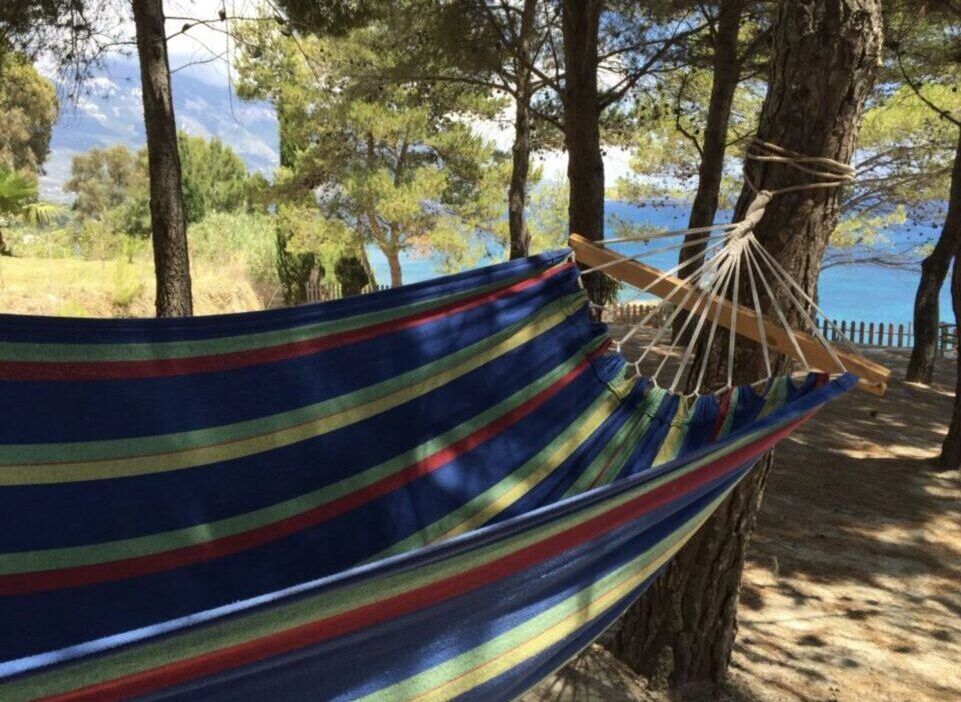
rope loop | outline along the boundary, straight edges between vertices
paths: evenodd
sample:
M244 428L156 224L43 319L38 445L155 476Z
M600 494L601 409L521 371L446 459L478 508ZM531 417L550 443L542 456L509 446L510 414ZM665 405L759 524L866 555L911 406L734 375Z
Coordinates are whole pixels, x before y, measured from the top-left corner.
M824 156L808 156L763 140L755 136L751 141L744 158L751 161L777 163L782 164L813 177L812 182L786 187L771 191L773 195L804 190L839 187L854 181L856 174L855 168L845 163ZM749 186L756 192L758 191L745 172L745 178Z

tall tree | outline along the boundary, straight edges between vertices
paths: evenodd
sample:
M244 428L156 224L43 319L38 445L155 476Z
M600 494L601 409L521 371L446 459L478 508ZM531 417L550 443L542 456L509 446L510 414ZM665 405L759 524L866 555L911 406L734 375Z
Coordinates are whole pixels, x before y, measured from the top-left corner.
M401 2L380 3L379 21L387 21L394 29L394 40L407 58L398 64L392 77L399 81L417 81L425 83L457 83L508 95L513 102L512 117L513 139L511 147L512 164L507 196L507 249L511 259L526 256L530 252L531 236L525 211L531 188L531 154L548 145L559 145L558 135L562 124L554 94L558 87L559 7L548 0L405 0Z
M71 164L71 176L64 185L64 190L75 195L73 209L85 218L105 219L110 211L123 205L128 199L139 196L145 185L146 175L144 165L139 154L122 145L116 145L105 149L95 148L73 157Z
M162 0L132 0L140 67L150 180L150 210L156 280L156 312L159 317L192 316L191 281L186 229L186 215L183 198L181 165L177 142L177 133L172 96Z
M598 241L604 237L605 178L601 136L601 122L604 111L616 104L645 77L671 63L672 55L687 38L703 29L702 25L693 22L686 12L677 18L675 3L636 3L611 0L562 0L563 65L561 98L563 106L564 143L568 156L567 174L570 185L569 231ZM595 302L605 302L611 293L609 279L602 275L589 275L585 281L588 293ZM602 71L612 80L600 89L598 77Z
M537 6L537 0L524 0L518 20L516 31L512 30L512 35L516 37L518 55L513 62L516 90L515 100L514 139L512 146L512 169L508 197L508 216L510 239L510 259L523 258L529 254L531 240L526 221L526 207L530 166L531 142L531 103L534 86L534 78L530 67L536 59L534 46Z
M961 349L956 349L957 353L955 396L953 410L948 433L943 443L939 461L941 467L945 469L961 470ZM961 247L955 253L952 277L952 293L953 309L955 318L956 330L961 330Z
M707 16L712 58L712 83L703 137L700 144L696 144L701 157L698 172L698 186L691 206L688 228L695 229L713 225L718 209L735 92L742 79L742 67L757 51L767 36L766 30L757 31L743 43L741 35L749 6L757 4L746 0L724 0L713 10L707 7L701 9ZM686 247L679 250L679 264L683 264L700 255L708 245L705 235L689 234L684 237ZM679 269L680 277L685 278L697 268L691 263ZM682 314L675 321L675 333L680 333L687 316Z
M954 255L961 245L961 158L961 111L954 113L949 106L927 92L931 85L943 85L957 91L957 82L961 77L961 63L958 59L961 46L956 30L961 18L961 4L952 0L924 0L908 3L893 0L891 12L892 52L900 77L939 120L951 124L958 130L956 155L952 172L947 214L939 239L921 265L921 277L915 300L914 315L914 344L906 375L908 381L929 383L933 373L937 334L940 321L939 297Z
M467 20L476 23L475 15L487 31L478 33L473 44L461 43L462 51L479 56L486 55L481 43L492 38L493 53L486 62L490 68L480 63L481 75L485 73L492 88L509 94L514 103L511 177L507 195L508 207L509 255L512 259L526 256L530 253L531 239L526 213L530 184L531 153L544 141L541 130L535 135L535 124L541 121L560 128L563 124L558 117L538 105L539 98L545 89L557 89L558 54L554 36L558 28L558 12L554 3L543 0L523 0L519 3L483 0L468 0L462 4L476 9L471 13L463 13Z
M605 186L603 157L601 152L598 78L600 21L605 0L563 0L564 92L564 137L568 160L567 174L570 185L569 218L569 231L596 240L603 239Z
M54 86L51 82L39 74L30 61L16 53L0 53L0 163L11 169L37 174L41 172L42 166L48 155L52 129L59 113L59 104Z
M941 233L930 254L922 261L920 279L914 306L914 342L905 379L913 382L930 383L933 375L936 354L937 338L941 319L939 297L953 258L961 251L961 120L956 122L958 128L958 143L952 170L947 211Z
M614 644L616 653L637 671L654 678L666 678L676 685L697 681L720 682L726 674L737 626L736 608L747 547L771 463L767 457L744 479L712 517L695 535L625 617ZM825 156L847 164L854 153L863 106L874 80L881 51L882 26L879 0L779 0L773 25L773 44L768 91L759 122L759 138L810 156ZM833 188L783 194L773 199L755 233L760 242L808 292L814 292L821 259L839 215L839 193ZM773 190L806 181L802 173L774 164L752 167L751 179L760 187ZM743 383L749 373L757 374L759 356L753 349L739 357L736 378ZM736 208L735 218L742 217L754 193L745 186Z
M431 247L457 267L478 258L484 246L475 234L494 225L501 211L493 203L493 193L504 184L498 155L489 143L474 133L463 117L492 118L502 106L484 91L453 84L430 85L389 80L398 59L389 24L379 21L341 37L307 36L294 40L266 31L259 24L245 40L248 46L239 63L243 95L273 99L297 144L303 144L280 183L300 207L314 210L309 220L316 234L313 239L329 251L334 241L344 242L343 250L363 250L368 243L378 247L388 261L392 286L402 285L402 254ZM307 232L302 229L301 244L310 239Z
M182 167L185 210L187 222L192 224L201 220L209 213L237 211L245 207L247 198L248 174L244 162L232 149L217 138L209 140L181 132L178 136L178 146Z

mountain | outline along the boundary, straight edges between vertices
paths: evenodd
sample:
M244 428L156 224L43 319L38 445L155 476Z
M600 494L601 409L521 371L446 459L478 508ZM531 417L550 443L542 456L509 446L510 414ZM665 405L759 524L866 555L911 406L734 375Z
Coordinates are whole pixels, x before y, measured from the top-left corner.
M41 179L41 197L54 201L67 201L71 196L63 191L63 185L69 177L72 156L95 147L106 147L121 144L136 150L145 144L139 68L135 60L111 57L97 73L87 80L81 95L75 104L64 101L61 115L53 130L50 156L45 165L46 174ZM278 165L278 129L274 109L267 103L241 101L233 93L226 78L218 71L192 66L174 73L172 78L175 115L179 128L191 134L208 138L218 137L237 152L249 169L269 173Z

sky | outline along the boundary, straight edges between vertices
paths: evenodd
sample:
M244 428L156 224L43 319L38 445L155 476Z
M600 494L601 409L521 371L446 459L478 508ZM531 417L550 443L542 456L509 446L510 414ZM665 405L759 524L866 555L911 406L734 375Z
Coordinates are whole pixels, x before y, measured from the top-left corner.
M223 93L230 87L229 59L234 48L217 17L222 8L229 17L253 17L269 6L270 0L163 0L167 20L168 47L171 71L210 86L212 94ZM78 128L77 114L95 119L119 133L132 132L125 142L129 147L142 140L141 130L128 123L137 113L128 103L140 100L139 86L117 83L109 71L89 81L95 97L81 97L77 104L65 104L55 132L48 176L42 184L44 195L59 200L63 199L62 186L70 160L75 153L104 145L102 135L97 139L89 138ZM239 132L262 129L263 110L232 110L231 120L218 119L204 120L196 113L178 112L179 126L189 132L210 138L217 135L230 145ZM510 108L501 120L475 123L475 130L495 143L499 149L509 150L511 143ZM542 170L544 181L560 180L566 176L567 154L556 151L537 154L533 160ZM610 185L629 173L630 152L620 148L606 148L605 159L606 180ZM134 37L134 25L128 20L119 25L119 34ZM187 32L181 31L187 19L211 21L210 26L195 24ZM48 61L40 67L50 78L56 78ZM118 52L107 60L118 60L124 57ZM245 124L244 119L256 121L257 125ZM259 158L255 167L263 168Z

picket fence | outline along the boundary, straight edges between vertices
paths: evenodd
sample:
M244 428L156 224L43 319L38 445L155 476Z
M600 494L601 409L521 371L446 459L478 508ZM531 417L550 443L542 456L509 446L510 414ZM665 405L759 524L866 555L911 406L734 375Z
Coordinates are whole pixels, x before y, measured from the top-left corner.
M322 302L344 298L342 286L338 283L308 283L306 287L307 299L308 302ZM390 285L367 285L361 290L361 294L366 294L389 289Z
M835 320L822 319L820 323L822 334L831 341L837 341L840 333L858 346L872 348L911 348L914 343L913 324L898 324L896 327L893 323ZM937 356L942 357L958 353L959 341L957 324L940 323L936 339Z

